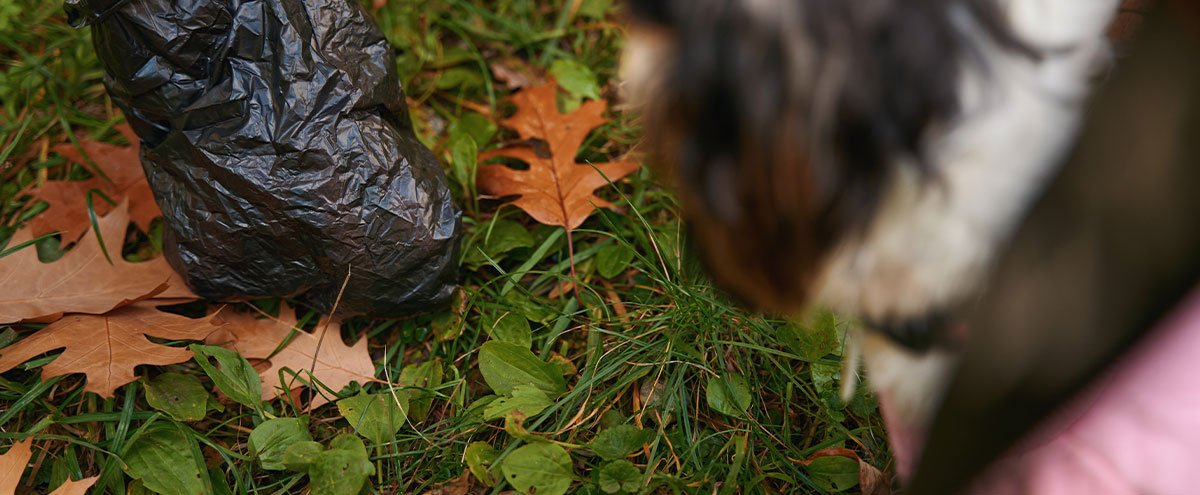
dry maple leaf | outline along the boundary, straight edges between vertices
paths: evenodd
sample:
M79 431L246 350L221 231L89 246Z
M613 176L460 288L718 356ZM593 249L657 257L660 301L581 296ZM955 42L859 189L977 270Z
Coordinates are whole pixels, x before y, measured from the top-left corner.
M210 319L193 319L156 310L152 305L144 303L118 309L104 315L70 315L45 327L18 342L0 350L0 374L36 356L57 349L65 349L58 358L43 366L42 379L73 373L83 373L88 378L84 390L106 397L112 397L115 389L136 380L135 367L139 365L163 365L180 363L191 359L193 353L185 348L172 347L152 342L148 337L164 339L202 341L220 327Z
M293 311L285 303L278 318L259 318L249 313L224 312L218 317L227 323L223 330L209 336L208 343L222 345L234 349L245 358L269 360L270 367L261 371L263 400L270 400L285 390L289 391L301 388L313 379L336 392L353 382L365 383L375 381L375 367L368 353L367 340L361 337L353 346L346 346L340 335L340 323L320 321L312 333L296 328L297 322ZM316 393L309 407L316 408L330 401L322 394ZM296 376L287 386L281 383L280 372L286 369L283 373L285 379ZM291 339L287 346L275 352L290 335ZM327 334L322 340L322 331Z
M14 443L6 454L0 455L0 495L10 495L15 493L20 481L21 475L26 467L32 455L31 446L31 438L26 440ZM98 480L99 476L95 476L76 481L67 480L48 495L83 495Z
M144 231L149 231L151 221L162 214L145 177L139 157L138 138L126 123L115 127L133 145L121 146L85 139L79 141L84 153L70 143L63 143L55 146L51 149L71 162L82 165L91 170L84 154L103 170L108 179L96 177L80 181L63 180L47 182L27 192L36 200L46 201L49 206L46 211L30 219L29 226L34 237L49 233L60 232L64 244L72 242L89 229L87 196L90 190L99 190L118 203L128 198L131 220ZM94 197L93 208L98 216L108 213L113 207L99 197Z
M480 154L480 161L496 157L514 158L529 164L529 170L518 170L502 165L482 165L478 172L478 187L484 193L495 197L520 196L512 202L541 223L573 229L580 226L596 207L613 207L610 203L594 195L594 190L639 169L638 163L614 162L598 164L576 164L575 158L581 145L590 131L607 121L602 116L607 106L603 100L590 100L568 114L559 113L556 102L556 83L552 82L528 88L512 97L518 111L510 118L501 123L515 130L526 140L539 139L548 145L549 157L542 157L530 146L519 146L500 149Z
M56 262L40 263L34 248L22 249L0 260L0 324L27 321L49 322L58 319L65 313L103 314L115 308L154 296L168 289L171 279L179 279L162 256L148 262L130 263L121 258L121 247L129 221L127 206L123 203L105 217L98 219L99 229L111 262L105 257L94 232L90 231L77 244ZM29 231L16 232L9 244L14 246L31 238Z

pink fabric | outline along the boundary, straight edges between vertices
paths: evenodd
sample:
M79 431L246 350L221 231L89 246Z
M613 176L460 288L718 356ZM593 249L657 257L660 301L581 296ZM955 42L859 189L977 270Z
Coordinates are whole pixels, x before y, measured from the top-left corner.
M1200 289L1196 290L1141 344L1008 455L992 465L969 492L976 495L1176 495L1200 493L1200 393ZM898 427L891 433L898 474L907 481L922 440ZM887 398L880 398L885 421L894 426L887 413Z

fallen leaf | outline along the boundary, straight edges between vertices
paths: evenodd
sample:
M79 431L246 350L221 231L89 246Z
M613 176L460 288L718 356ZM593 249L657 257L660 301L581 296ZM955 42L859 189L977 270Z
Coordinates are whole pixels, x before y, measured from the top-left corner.
M103 170L108 179L96 177L80 181L63 180L49 181L27 192L35 199L47 202L49 206L47 210L31 219L29 225L34 237L53 232L60 232L64 244L72 242L89 229L87 198L88 192L94 189L102 192L117 203L128 199L130 206L129 210L132 221L148 233L152 221L161 214L145 176L139 157L138 138L126 123L115 127L133 145L125 146L115 145L87 139L79 140L83 153L71 143L61 143L50 149L71 162L92 169L84 154ZM100 197L94 197L93 208L98 216L106 214L113 208Z
M445 483L434 487L423 495L466 495L471 492L472 484L472 478L469 471L464 470L460 476Z
M20 481L23 472L27 466L29 460L32 455L31 446L31 439L25 439L27 440L15 442L6 453L0 456L0 494L10 494L15 493Z
M112 264L104 256L94 232L89 231L77 245L56 262L43 264L39 261L35 250L31 248L22 249L0 260L0 324L27 321L50 322L58 319L65 313L103 314L116 308L154 296L166 290L174 273L163 257L140 263L130 263L121 258L121 246L129 220L126 206L123 202L118 208L99 220L100 232ZM27 229L15 233L9 244L14 246L31 238Z
M891 495L891 484L889 479L882 471L863 460L852 450L839 447L831 447L816 451L800 463L810 469L810 473L818 483L826 483L842 478L853 479L853 469L848 463L844 468L827 465L819 467L817 472L811 472L815 464L830 460L837 457L845 458L857 463L857 485L863 495ZM840 487L842 491L850 486Z
M208 343L218 345L225 344L247 358L269 360L270 367L259 372L262 379L262 400L270 400L285 388L280 379L280 372L285 369L284 377L297 376L286 388L290 391L304 387L312 378L335 392L354 382L363 383L375 381L375 367L368 353L366 339L360 339L352 346L345 345L340 336L340 322L318 322L314 333L295 328L297 321L292 310L285 304L279 317L258 319L251 313L224 312L218 317L229 324L223 331L210 336ZM310 408L315 408L330 402L325 394L314 393ZM295 334L287 346L275 353L280 344L290 337L294 330ZM322 341L321 332L328 332Z
M492 62L489 66L495 79L499 82L503 83L508 90L516 90L529 86L538 78L528 64L519 58L515 57L506 57Z
M99 475L79 480L66 480L56 489L48 495L82 495L86 494L88 489L98 481Z
M491 158L504 157L517 159L530 165L528 170L518 170L502 165L481 165L478 172L478 189L494 197L519 196L512 202L541 223L573 229L580 226L596 207L613 207L610 203L594 195L596 189L631 173L639 168L637 163L617 162L594 164L578 164L574 160L588 132L607 121L602 116L607 106L604 100L589 100L570 113L564 115L558 111L556 101L557 85L552 81L545 84L528 88L512 97L518 111L502 123L518 132L524 140L543 140L548 147L550 157L542 157L532 146L514 146L480 154L481 162Z
M135 380L135 367L139 365L162 365L180 363L191 359L193 353L186 349L159 344L151 341L148 337L175 340L202 340L218 328L211 319L192 319L156 310L153 306L139 304L118 309L104 315L70 315L45 327L22 340L0 350L0 374L34 357L53 350L65 349L58 358L43 366L42 379L66 374L83 373L88 378L84 390L96 393L103 397L111 397L117 388Z

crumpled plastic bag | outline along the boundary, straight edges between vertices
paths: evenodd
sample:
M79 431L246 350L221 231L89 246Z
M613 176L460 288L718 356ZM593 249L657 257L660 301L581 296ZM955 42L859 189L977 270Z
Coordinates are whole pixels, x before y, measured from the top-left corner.
M438 160L415 137L395 68L395 55L382 32L355 0L68 0L64 6L73 25L91 25L94 45L106 71L105 85L142 141L142 163L165 219L165 254L196 294L209 299L232 300L269 296L296 296L323 311L331 310L344 280L347 284L337 308L340 315L399 316L446 302L454 289L461 214L452 199Z

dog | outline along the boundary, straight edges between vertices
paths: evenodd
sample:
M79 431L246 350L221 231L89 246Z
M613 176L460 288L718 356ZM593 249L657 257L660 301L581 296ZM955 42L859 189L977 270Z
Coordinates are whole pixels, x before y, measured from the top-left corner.
M1093 84L1109 70L1111 51L1106 33L1118 12L1118 0L626 0L631 22L622 66L623 92L642 113L652 158L678 188L690 234L716 284L752 308L791 315L821 304L863 322L859 350L889 427L901 479L910 479L971 332L965 316L985 293L990 270L1058 172L1076 137ZM960 490L968 480L957 479L940 488Z

